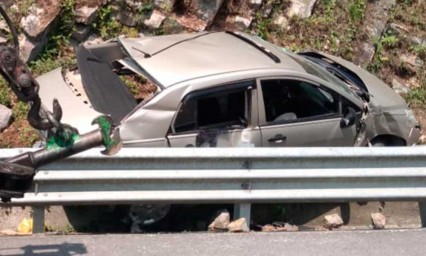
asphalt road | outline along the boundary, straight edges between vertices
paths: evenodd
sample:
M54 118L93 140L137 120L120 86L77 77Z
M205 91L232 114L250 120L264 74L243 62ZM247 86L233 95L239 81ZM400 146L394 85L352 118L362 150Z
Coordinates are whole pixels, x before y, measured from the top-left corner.
M387 256L394 255L426 255L426 230L414 229L412 230L363 231L301 232L279 233L268 233L254 232L242 234L220 233L197 233L118 235L70 235L66 236L52 235L41 235L21 237L0 237L0 255L10 256L15 255L103 255L124 255L128 256L137 255L255 255L265 256L270 255L343 255L347 256L356 255L383 255Z

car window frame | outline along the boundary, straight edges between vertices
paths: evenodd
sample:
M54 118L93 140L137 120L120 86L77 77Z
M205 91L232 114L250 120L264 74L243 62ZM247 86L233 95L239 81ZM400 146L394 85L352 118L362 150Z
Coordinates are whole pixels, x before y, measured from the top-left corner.
M186 131L180 132L176 132L174 128L175 123L180 110L183 104L195 97L199 97L210 94L220 92L227 92L238 91L239 89L246 88L247 92L247 105L245 110L247 113L247 126L239 128L231 129L229 130L244 129L248 128L253 126L254 117L253 114L257 114L257 111L252 110L257 106L257 99L253 97L254 92L257 88L257 84L255 79L245 79L247 80L234 81L221 84L216 86L198 90L193 91L184 96L180 102L176 110L169 128L168 136L188 135L197 133L197 130ZM208 128L206 125L202 128ZM211 128L215 127L212 124Z
M318 82L308 79L295 76L274 76L272 77L263 77L257 79L258 97L258 110L259 126L262 127L282 125L286 125L287 124L292 125L300 123L338 119L343 117L342 110L342 98L346 98L341 94ZM266 80L294 80L307 83L313 86L332 94L334 99L334 100L338 101L337 113L333 113L309 117L301 118L294 120L266 121L266 112L263 94L262 81Z

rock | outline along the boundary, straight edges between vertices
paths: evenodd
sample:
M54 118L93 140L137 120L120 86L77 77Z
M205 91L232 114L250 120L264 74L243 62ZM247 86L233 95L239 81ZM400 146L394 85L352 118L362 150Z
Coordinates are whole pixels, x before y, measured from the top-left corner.
M262 227L262 231L265 232L276 232L283 231L290 232L299 231L299 227L298 226L289 224L290 223L278 224L275 223L272 225L269 224Z
M279 15L271 22L276 25L283 29L287 28L287 27L289 24L289 19L284 15Z
M24 62L30 62L36 58L42 51L47 41L46 37L40 40L42 41L35 40L28 37L24 34L19 35L20 54L21 58Z
M79 42L83 42L89 35L91 31L91 27L86 25L77 24L76 27L76 28L72 35L72 38Z
M58 16L61 8L52 7L53 13L52 11L48 12L43 9L34 6L30 8L29 14L21 19L21 26L23 30L31 39L36 40L42 41L45 36L51 31Z
M120 22L122 24L129 27L135 27L138 23L136 19L134 14L126 10L121 10L118 15L118 19Z
M224 231L228 230L228 226L230 222L230 216L229 212L223 211L225 212L220 213L218 217L208 226L208 230L211 231Z
M330 229L338 228L344 224L342 218L337 214L330 214L332 215L327 215L324 217L324 221L325 221L324 227Z
M316 2L316 0L291 0L291 4L292 3L287 12L287 16L290 17L297 16L301 18L308 18L311 16L313 8Z
M171 12L173 9L174 5L176 1L177 0L154 0L154 6L157 8L162 10L166 12Z
M372 216L371 217L374 229L384 229L385 227L386 221L386 217L381 213L374 213L370 215Z
M181 33L184 29L184 27L176 20L170 17L168 17L163 21L162 28L164 34L174 34Z
M144 25L152 29L156 29L160 27L164 20L165 20L166 16L159 11L158 10L154 10L151 15L150 18L144 21Z
M399 35L403 35L407 33L408 31L408 29L403 25L395 23L391 23L389 26L389 28L394 34Z
M418 144L426 144L426 135L424 134L422 135L421 135L419 139Z
M363 29L366 33L367 37L365 41L358 50L360 53L355 57L354 62L358 65L363 66L371 62L374 56L375 52L375 41L382 36L389 18L389 11L396 5L396 0L384 0L380 1L373 1L369 2L369 8L367 10L366 17L375 17L363 23L366 25Z
M11 120L12 116L12 110L8 108L7 107L0 104L0 131L2 131L7 128Z
M413 45L418 46L426 46L426 39L423 39L416 36L413 36L410 40Z
M356 61L356 63L360 64L364 63L368 63L372 61L374 57L376 49L373 43L367 42L362 43L360 53Z
M244 31L248 29L252 21L252 18L246 18L238 15L236 16L231 16L229 22L233 24L235 30Z
M422 67L424 63L421 59L414 55L408 55L402 54L400 57L400 61L401 63L410 65L418 69Z
M201 20L201 27L203 31L207 26L211 25L219 9L222 5L224 1L225 0L192 0L190 5L189 7L189 11Z
M23 235L18 232L10 229L4 229L6 230L1 230L0 233L0 235L11 236L18 236Z
M410 89L407 85L400 83L395 77L392 81L392 87L394 91L398 94L407 94L410 90Z
M249 232L249 228L248 226L245 218L240 218L236 220L230 223L229 222L228 229L231 232Z
M87 45L94 45L99 44L104 42L104 39L103 41L102 37L96 35L93 35L89 36L89 37L84 44Z
M273 232L277 231L275 226L268 224L263 226L262 227L261 231L264 232Z
M296 225L292 225L288 223L285 223L284 228L283 226L284 230L285 231L292 232L299 231L299 227Z
M250 0L250 5L254 8L259 8L262 4L263 0Z
M263 6L262 11L262 17L266 18L270 16L272 12L273 8L272 4L268 2Z
M0 31L8 32L9 31L9 27L8 27L6 22L2 19L0 21Z
M91 7L83 6L75 10L75 21L82 24L87 25L91 24L95 20L97 16L97 12L99 8L100 7Z

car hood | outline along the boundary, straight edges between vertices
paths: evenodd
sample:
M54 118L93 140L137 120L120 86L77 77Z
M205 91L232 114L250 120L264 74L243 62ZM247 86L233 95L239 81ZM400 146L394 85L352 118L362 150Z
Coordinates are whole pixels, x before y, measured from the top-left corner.
M371 103L377 107L379 107L383 110L390 109L388 110L399 108L409 108L403 98L396 93L394 91L392 88L372 74L360 67L354 64L339 57L318 52L315 52L339 64L355 73L364 83L369 91Z
M72 88L65 82L60 68L51 71L36 78L37 82L40 84L39 95L45 109L52 111L52 103L55 98L58 100L63 110L63 114L61 122L72 126L78 129L79 133L85 133L93 130L97 127L91 125L93 120L97 117L102 114L93 109L88 99L84 98L83 93L76 87Z

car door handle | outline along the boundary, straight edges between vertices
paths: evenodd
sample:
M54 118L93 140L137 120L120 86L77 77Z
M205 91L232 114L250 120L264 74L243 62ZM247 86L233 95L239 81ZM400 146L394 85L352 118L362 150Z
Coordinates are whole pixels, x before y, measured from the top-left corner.
M280 135L282 134L278 134L273 137L268 139L268 142L281 143L285 141L286 140L286 136Z

